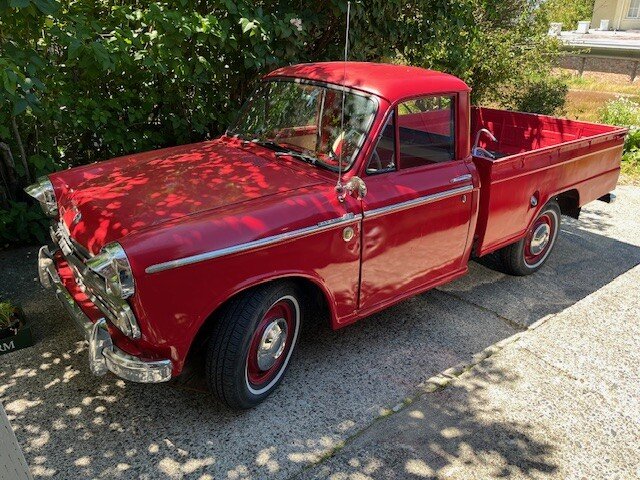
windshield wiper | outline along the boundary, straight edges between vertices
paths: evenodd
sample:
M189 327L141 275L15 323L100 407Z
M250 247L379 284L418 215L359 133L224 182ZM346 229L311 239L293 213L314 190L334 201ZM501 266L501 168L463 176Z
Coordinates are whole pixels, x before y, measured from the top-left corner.
M272 140L262 139L256 138L249 141L253 143L269 148L274 149L276 149L280 151L286 150L286 148L276 142Z
M284 151L279 151L274 154L278 157L281 156L288 156L300 159L312 165L316 165L318 162L317 158L303 153L292 150L286 150Z
M316 157L294 150L289 149L272 140L255 138L255 139L250 140L250 142L275 150L275 157L287 156L299 159L314 166L317 165L330 170L330 168L319 161Z

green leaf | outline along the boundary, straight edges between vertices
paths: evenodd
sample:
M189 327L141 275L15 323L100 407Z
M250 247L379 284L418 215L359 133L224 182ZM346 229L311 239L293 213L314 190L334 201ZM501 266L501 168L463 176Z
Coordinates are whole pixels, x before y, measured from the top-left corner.
M241 18L239 22L242 28L242 32L245 33L256 28L257 25L255 20L251 21L249 19L245 18Z
M46 88L44 84L37 78L32 78L33 85L39 90L42 91L46 90Z
M27 108L28 107L28 103L26 99L20 99L14 106L12 113L13 116L17 116L24 112Z
M29 0L10 0L9 3L10 7L16 8L21 9L19 8L24 8L29 6L30 2Z
M8 70L3 73L3 84L5 91L9 93L9 94L13 94L16 90L17 86L17 77L14 72Z
M81 42L75 39L74 39L68 47L67 56L68 59L71 60L78 58L78 55L81 48L83 46Z
M57 2L50 0L32 0L33 4L43 13L49 15L53 14L57 10L58 6Z
M225 0L225 5L229 13L233 14L237 13L238 9L237 11L236 1L234 0Z

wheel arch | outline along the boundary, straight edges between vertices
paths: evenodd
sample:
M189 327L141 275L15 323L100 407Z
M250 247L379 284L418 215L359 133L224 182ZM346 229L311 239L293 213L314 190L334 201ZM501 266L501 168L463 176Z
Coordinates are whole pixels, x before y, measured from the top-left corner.
M578 219L581 208L580 205L580 196L579 191L575 188L566 190L541 197L537 206L535 207L534 212L526 226L522 236L518 237L518 240L524 237L526 233L531 227L542 210L551 200L555 200L558 204L562 215L566 215Z
M558 203L562 214L577 219L579 218L580 210L581 210L580 203L580 195L578 189L570 189L559 194L554 197Z
M320 280L312 276L296 272L263 278L246 284L239 288L222 302L213 307L209 313L203 316L203 319L197 327L196 331L192 338L186 358L185 365L188 365L206 343L211 334L219 313L234 299L253 289L269 284L288 281L293 282L304 292L304 301L306 306L315 307L312 311L324 314L325 320L331 326L335 325L336 321L335 303L330 292ZM319 318L313 318L317 322Z

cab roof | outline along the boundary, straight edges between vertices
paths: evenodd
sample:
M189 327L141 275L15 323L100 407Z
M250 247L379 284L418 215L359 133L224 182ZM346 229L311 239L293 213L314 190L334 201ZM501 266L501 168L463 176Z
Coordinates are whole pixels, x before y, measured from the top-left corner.
M429 94L447 93L465 91L471 91L467 84L453 75L417 67L391 64L362 62L347 62L345 75L345 62L320 62L288 66L275 70L264 77L265 79L284 78L300 78L309 80L334 84L356 89L385 98L391 102L406 98Z

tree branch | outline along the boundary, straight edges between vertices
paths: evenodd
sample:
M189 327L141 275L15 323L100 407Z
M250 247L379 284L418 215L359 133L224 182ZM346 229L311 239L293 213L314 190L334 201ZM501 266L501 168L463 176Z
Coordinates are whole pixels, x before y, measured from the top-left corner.
M7 144L0 142L0 151L4 161L0 163L0 172L2 175L2 179L6 188L6 196L11 199L15 199L18 186L15 174L15 164L10 147Z
M26 155L19 131L16 123L15 116L11 116L11 121L13 133L20 152L21 160L25 171L25 175L28 183L32 183L31 175L28 166Z

